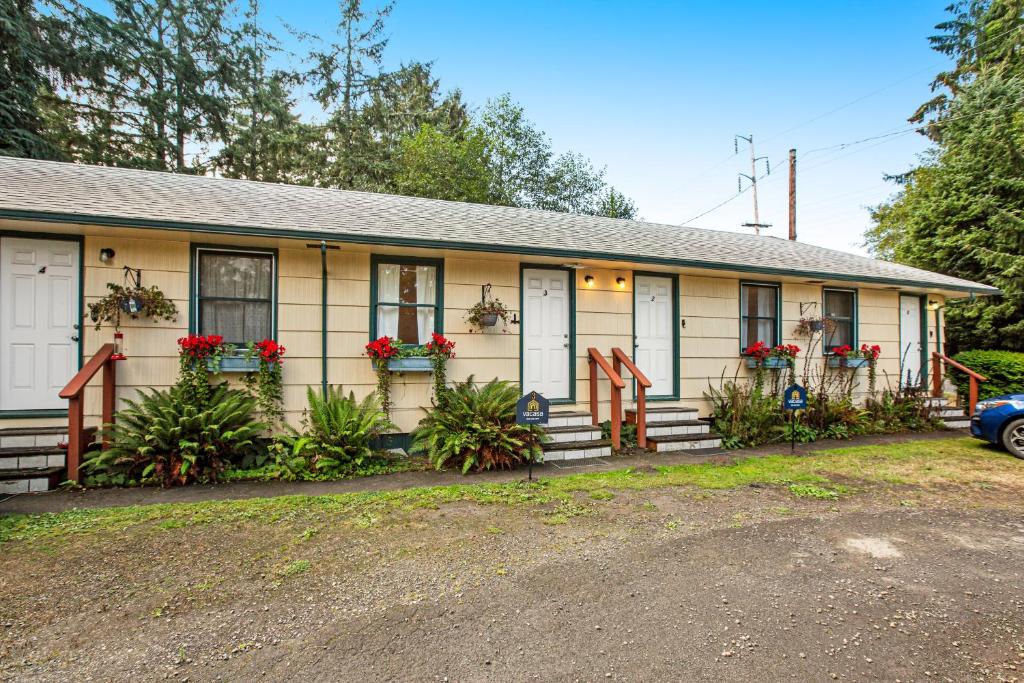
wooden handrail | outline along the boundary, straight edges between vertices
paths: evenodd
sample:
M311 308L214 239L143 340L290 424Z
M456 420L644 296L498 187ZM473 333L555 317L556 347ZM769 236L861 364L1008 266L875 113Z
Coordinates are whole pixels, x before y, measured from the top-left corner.
M610 379L611 389L611 414L610 418L612 442L614 449L619 449L621 445L621 423L622 417L621 392L625 385L621 377L612 367L596 348L590 347L588 351L590 402L592 422L595 426L599 424L598 407L597 367Z
M83 393L90 380L102 369L103 375L102 420L103 424L111 424L114 420L113 416L116 384L115 362L112 358L117 348L111 343L102 345L97 351L59 393L60 398L68 399L68 446L66 458L67 478L74 481L79 480L79 468L86 445L85 440Z
M932 397L942 397L942 374L940 362L966 374L969 378L968 416L973 417L978 399L978 383L988 381L986 377L970 369L958 362L938 352L932 352Z
M647 448L646 431L646 390L652 386L651 382L637 367L629 357L621 348L612 347L613 369L621 376L621 368L623 364L637 382L637 425L637 446L642 449Z

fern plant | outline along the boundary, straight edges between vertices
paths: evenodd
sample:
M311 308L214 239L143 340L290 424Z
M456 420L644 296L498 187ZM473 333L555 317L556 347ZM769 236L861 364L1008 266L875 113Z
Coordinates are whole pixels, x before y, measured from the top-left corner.
M103 436L110 448L90 454L82 465L88 483L101 485L158 482L166 486L217 480L217 475L230 465L256 456L261 448L259 436L266 426L253 418L255 401L245 393L222 384L212 388L208 399L201 402L190 401L188 389L178 386L165 390L140 390L138 401L126 401L126 407L118 412L116 423L102 427Z
M471 375L465 383L457 383L447 392L445 401L429 411L413 433L412 453L425 453L438 470L448 466L459 467L463 473L498 468L510 469L530 458L538 461L541 456L541 442L547 437L527 426L516 424L516 404L519 398L518 387L512 383L494 380L480 387L476 386Z
M308 408L304 415L300 431L288 425L288 432L279 439L284 452L278 456L278 463L298 477L305 469L320 474L343 474L368 462L375 455L373 443L380 435L395 427L381 407L376 396L371 393L361 401L357 401L352 391L346 397L340 388L328 387L326 395L321 395L311 388L307 389Z

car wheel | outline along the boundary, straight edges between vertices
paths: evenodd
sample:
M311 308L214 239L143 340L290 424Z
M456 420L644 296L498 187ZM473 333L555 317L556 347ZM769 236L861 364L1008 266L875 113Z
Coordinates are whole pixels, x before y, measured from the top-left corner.
M1003 430L1001 440L1004 447L1010 454L1018 458L1024 459L1024 419L1016 419L1009 423Z

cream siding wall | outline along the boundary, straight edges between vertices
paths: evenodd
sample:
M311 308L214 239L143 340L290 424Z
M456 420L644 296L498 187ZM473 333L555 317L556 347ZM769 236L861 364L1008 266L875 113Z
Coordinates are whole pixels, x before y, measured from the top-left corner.
M180 309L175 322L124 319L126 361L118 364L118 399L132 398L140 387L169 387L175 380L178 366L176 340L188 332L190 260L190 242L221 242L237 248L247 244L278 249L278 339L287 349L283 380L287 420L297 424L305 406L305 388L320 386L321 266L319 250L307 248L303 242L188 235L184 232L123 230L82 226L85 303L93 302L105 294L107 282L121 283L123 265L142 269L143 285L159 287ZM418 250L419 255L444 259L444 333L456 342L457 357L448 365L449 380L463 381L472 374L479 382L497 378L518 382L520 377L520 325L500 326L482 333L470 331L464 312L480 299L482 284L491 283L491 295L500 299L520 318L520 272L525 260L514 256ZM723 378L750 376L739 354L739 277L679 273L679 320L672 322L679 332L679 403L708 411L703 392ZM376 376L363 352L370 332L370 248L342 244L339 251L328 251L328 381L362 397L375 390ZM575 330L575 408L589 410L589 369L586 349L596 347L609 358L613 346L633 352L633 271L623 268L584 268L573 271L576 291ZM879 344L884 349L879 366L879 388L884 387L886 372L896 381L899 371L899 291L861 287L859 291L858 343ZM430 402L431 380L429 373L408 373L393 376L394 419L402 431L411 431ZM792 331L800 317L800 303L813 304L804 315L821 315L822 285L784 283L782 287L782 340L805 347L807 339L796 339ZM82 332L85 359L113 337L109 325L97 333L85 319ZM87 421L95 425L101 408L98 378L86 390ZM599 419L609 418L609 383L602 375L599 382ZM935 348L934 312L928 311L928 352ZM116 258L107 265L98 260L100 248L115 248ZM859 394L867 388L866 370L859 370ZM628 375L625 403L629 405L633 390ZM587 275L595 278L592 287L584 282ZM626 278L625 288L616 284L618 277ZM942 296L931 295L929 299L944 303ZM813 362L822 362L819 348ZM405 255L411 250L392 250Z

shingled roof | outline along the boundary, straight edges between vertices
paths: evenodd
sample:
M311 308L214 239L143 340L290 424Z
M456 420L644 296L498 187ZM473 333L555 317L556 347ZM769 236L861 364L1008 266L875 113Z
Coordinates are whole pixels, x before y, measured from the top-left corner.
M515 208L371 193L0 157L0 217L212 232L384 244L621 261L875 283L962 292L997 293L996 288L919 269L778 238L678 226Z

